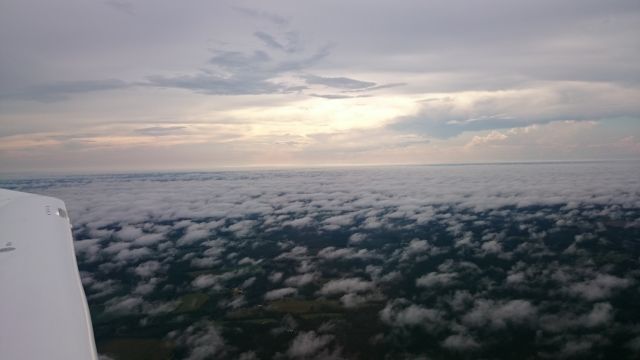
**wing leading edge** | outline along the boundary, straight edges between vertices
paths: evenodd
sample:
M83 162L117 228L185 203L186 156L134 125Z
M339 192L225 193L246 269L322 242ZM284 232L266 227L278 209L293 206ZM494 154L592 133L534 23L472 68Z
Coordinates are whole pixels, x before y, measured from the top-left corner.
M0 359L97 360L97 356L90 315L76 262L70 224L64 202L55 198L0 189Z

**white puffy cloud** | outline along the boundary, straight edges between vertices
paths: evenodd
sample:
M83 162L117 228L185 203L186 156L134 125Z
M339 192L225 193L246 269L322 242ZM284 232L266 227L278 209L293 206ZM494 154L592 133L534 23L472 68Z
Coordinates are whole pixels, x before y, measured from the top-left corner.
M575 314L569 310L555 314L546 314L541 316L539 320L541 328L550 333L557 333L570 332L577 329L585 329L605 327L609 326L614 319L615 310L610 303L603 302L593 304L590 310L581 314Z
M636 353L640 353L640 336L638 336L634 338L627 343L626 346L627 347L632 350Z
M355 245L361 243L367 239L367 237L365 234L361 233L355 233L349 236L349 244Z
M324 284L322 288L319 290L319 294L326 295L332 295L348 293L354 293L365 292L370 291L374 289L374 285L372 282L363 280L358 278L344 278L346 279L331 280Z
M241 237L243 237L249 235L254 229L257 223L256 221L252 220L244 220L237 222L232 225L228 227L228 230L234 232L236 236Z
M161 269L161 265L158 261L152 260L153 261L149 261L139 264L134 270L134 272L139 276L145 278L151 277L152 276Z
M208 274L203 274L205 275L200 275L193 280L191 284L196 288L206 288L218 283L219 281L219 277L214 275Z
M347 259L365 259L379 257L375 252L365 249L343 248L327 247L320 250L317 255L320 258L328 260Z
M146 246L153 245L165 239L165 235L160 233L146 233L142 235L137 237L132 243L136 246Z
M593 308L590 312L579 319L580 323L587 327L592 327L603 326L607 324L613 320L614 311L612 305L609 303L596 303Z
M313 218L306 216L308 217L299 218L283 222L282 226L290 226L296 228L303 228L310 227L315 224L315 220Z
M102 248L100 245L100 239L87 239L85 240L75 241L74 244L75 251L78 256L84 257L84 261L91 262L98 260L98 255Z
M135 313L139 311L141 305L145 302L139 297L124 297L122 298L116 298L108 301L105 310L106 313L122 314Z
M134 294L145 296L153 292L160 282L160 280L156 278L152 278L145 281L144 280L138 283L138 284L133 291Z
M436 286L446 286L450 284L455 281L457 275L453 273L440 273L432 272L416 279L416 286L428 288Z
M508 275L505 281L509 284L518 284L523 282L524 280L525 282L525 273L521 272L517 272Z
M442 346L446 348L451 350L463 352L467 352L470 350L476 349L480 347L477 341L474 340L471 336L459 334L455 334L448 337L442 342Z
M353 308L358 306L367 302L367 298L364 296L359 295L355 293L347 293L340 298L340 300L343 306L347 308Z
M308 249L306 247L302 246L295 246L295 247L290 250L290 251L280 254L276 259L293 259L295 260L304 258L308 255L307 254Z
M609 342L607 338L598 334L588 334L581 336L568 336L568 339L563 339L562 347L556 356L562 358L572 358L584 356L588 356L589 354L593 353L594 349L605 345Z
M116 260L124 261L127 262L136 261L150 256L154 253L150 249L146 247L131 249L123 249L118 252L115 257Z
M115 233L116 236L123 240L128 241L132 241L143 235L143 233L141 229L137 227L131 226L124 226L123 228Z
M397 299L387 303L384 309L380 311L380 318L383 322L393 326L400 327L421 326L428 330L433 330L443 325L443 313L438 310L426 308L420 306L401 299Z
M254 276L249 278L244 281L243 282L240 287L245 289L250 287L255 283L256 279L256 277Z
M272 283L277 283L281 281L284 274L281 272L274 272L268 276L269 281L274 282Z
M410 258L414 256L423 256L427 255L431 247L427 241L428 240L412 239L409 243L405 248L401 256L401 259L405 260Z
M354 223L354 213L348 213L346 214L336 215L326 219L323 222L325 229L334 230L338 229L342 227L348 227Z
M220 260L214 257L206 257L202 258L195 258L191 259L190 263L192 267L197 268L210 268L220 263Z
M488 325L494 328L504 328L508 323L521 324L527 322L535 318L537 311L536 307L528 301L524 300L497 301L485 299L479 299L474 302L474 308L462 318L465 324L477 327Z
M502 248L500 244L496 240L492 240L487 242L486 242L481 245L481 249L487 252L487 253L498 254L502 252Z
M219 333L218 329L212 324L201 321L188 327L183 332L172 332L167 336L174 341L178 346L186 349L188 354L185 360L203 360L222 355L225 353L225 342Z
M244 257L238 261L238 265L254 265L258 263L260 262L248 257Z
M112 279L108 279L110 280L100 281L92 280L88 287L88 299L94 299L103 298L119 290L120 288L119 283Z
M208 238L209 234L209 230L207 229L201 228L197 225L192 225L187 229L185 234L177 241L177 245L183 246L184 245L188 245L198 241L203 241Z
M273 290L268 291L264 296L265 300L275 300L279 299L293 295L297 293L297 289L290 287L286 287L288 288L281 288Z
M320 274L316 273L304 273L306 274L295 275L290 277L285 280L285 284L289 286L296 287L300 287L308 284L312 282L318 278Z
M311 356L319 352L329 344L333 339L333 335L319 335L312 331L307 332L301 332L292 341L287 351L287 355L293 358L303 358Z
M608 274L599 274L593 279L573 284L569 287L568 292L574 295L579 296L591 301L604 299L610 297L616 290L623 289L631 285L633 283L628 279L621 278Z

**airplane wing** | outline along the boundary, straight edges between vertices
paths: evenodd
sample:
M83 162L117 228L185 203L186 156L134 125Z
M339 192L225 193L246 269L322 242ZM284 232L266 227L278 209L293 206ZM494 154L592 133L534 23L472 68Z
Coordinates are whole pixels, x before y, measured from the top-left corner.
M10 360L46 359L51 360L97 360L97 355L89 310L77 267L70 224L64 202L55 198L0 189L0 358Z

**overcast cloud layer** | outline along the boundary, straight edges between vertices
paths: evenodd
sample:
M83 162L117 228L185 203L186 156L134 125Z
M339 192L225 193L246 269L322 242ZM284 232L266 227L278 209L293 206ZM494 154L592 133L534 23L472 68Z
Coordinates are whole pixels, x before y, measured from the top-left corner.
M571 159L638 158L640 154L639 56L640 4L635 0L503 1L406 1L387 3L365 1L275 2L241 1L74 1L3 1L0 22L0 164L3 171L201 168L244 165L359 164Z

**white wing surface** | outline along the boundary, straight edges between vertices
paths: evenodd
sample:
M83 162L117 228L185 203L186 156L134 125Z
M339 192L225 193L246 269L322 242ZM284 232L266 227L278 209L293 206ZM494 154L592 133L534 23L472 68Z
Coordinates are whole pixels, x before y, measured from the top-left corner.
M45 359L50 360L96 360L97 356L89 311L76 263L70 224L64 202L55 198L0 189L0 359L15 360Z

